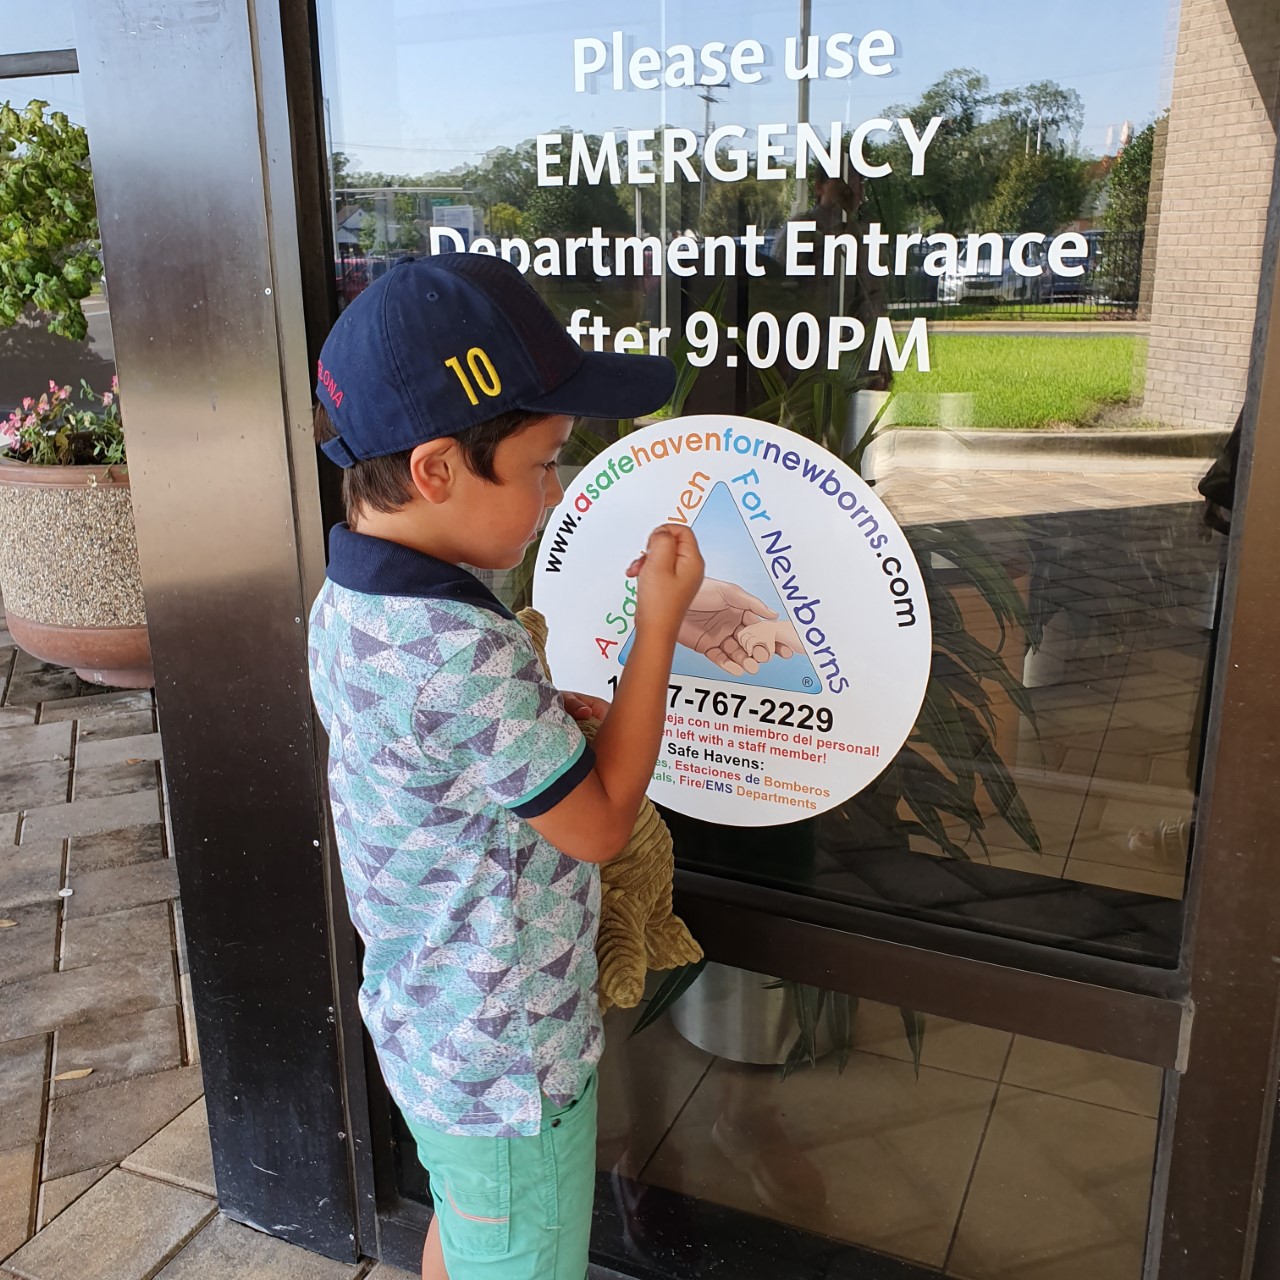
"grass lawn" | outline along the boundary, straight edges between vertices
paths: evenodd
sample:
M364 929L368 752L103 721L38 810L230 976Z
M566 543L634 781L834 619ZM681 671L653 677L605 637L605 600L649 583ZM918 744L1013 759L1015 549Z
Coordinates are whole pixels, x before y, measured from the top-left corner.
M982 429L1021 428L1087 424L1100 407L1127 403L1143 386L1147 340L1128 336L1065 337L941 334L930 337L931 373L922 373L912 367L894 376L893 423L904 425L964 425ZM947 392L972 395L970 409L960 416L943 411L937 397Z

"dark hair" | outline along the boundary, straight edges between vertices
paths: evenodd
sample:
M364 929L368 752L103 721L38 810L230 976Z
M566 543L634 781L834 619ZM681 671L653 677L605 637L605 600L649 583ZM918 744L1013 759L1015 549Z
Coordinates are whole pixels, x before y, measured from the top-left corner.
M411 501L415 492L409 474L410 449L357 462L342 472L342 498L348 520L365 509L393 514ZM499 483L494 463L497 446L506 438L545 418L547 414L518 410L513 410L459 432L455 436L464 462L475 475L491 483ZM322 444L338 435L323 403L317 403L314 410L313 427L316 444Z

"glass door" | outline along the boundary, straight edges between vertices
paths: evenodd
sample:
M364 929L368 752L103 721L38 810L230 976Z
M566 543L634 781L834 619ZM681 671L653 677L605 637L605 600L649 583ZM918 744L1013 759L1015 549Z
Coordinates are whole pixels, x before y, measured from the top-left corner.
M667 352L681 367L681 401L668 414L729 414L783 426L856 470L900 526L918 564L932 630L932 659L919 720L873 781L819 813L769 825L724 825L666 810L677 862L676 903L711 962L677 988L655 975L640 1007L611 1012L602 1093L597 1249L600 1262L629 1276L717 1276L768 1257L770 1274L1132 1279L1178 1273L1160 1245L1181 1209L1174 1143L1191 1033L1192 937L1204 859L1219 856L1205 831L1215 668L1230 596L1227 566L1264 364L1254 337L1274 154L1273 30L1244 12L1218 19L1193 0L1033 9L1001 0L943 10L912 0L872 20L830 2L454 5L447 0L317 0L325 191L324 269L335 313L404 253L494 253L515 262L587 347ZM410 1257L421 1229L425 1184L398 1116L375 1114L388 1256ZM595 457L639 424L581 422L565 481L590 474ZM493 586L513 604L529 601L531 562ZM850 677L868 688L890 676L866 664Z

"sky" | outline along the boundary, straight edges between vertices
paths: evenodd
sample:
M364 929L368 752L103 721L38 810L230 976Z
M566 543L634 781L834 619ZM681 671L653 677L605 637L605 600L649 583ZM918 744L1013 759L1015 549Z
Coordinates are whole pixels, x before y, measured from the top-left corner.
M775 56L764 83L716 88L712 125L795 120L798 88L777 67L787 36L799 32L800 0L456 0L319 0L325 94L332 145L350 156L353 168L416 174L472 162L493 146L508 145L564 124L583 133L671 124L703 130L705 105L694 88L656 90L574 92L573 40L622 30L631 47L757 39ZM837 0L812 0L812 34L886 29L899 47L891 75L811 82L810 119L824 128L833 120L860 122L896 103L910 103L946 70L969 65L985 73L995 91L1046 78L1078 91L1086 104L1080 147L1089 154L1112 152L1125 119L1140 128L1168 104L1178 0L1039 0L901 0L873 5Z
M37 4L25 4L15 0L5 0L0 6L4 14L0 22L0 54L34 52L74 47L74 24L71 0L42 0Z
M74 47L75 41L71 0L42 0L39 5L18 4L18 0L0 0L3 17L0 21L0 54L34 52ZM14 80L0 79L0 101L11 101L19 105L38 99L48 102L53 109L63 111L76 123L84 124L83 100L78 74L49 77L26 77Z

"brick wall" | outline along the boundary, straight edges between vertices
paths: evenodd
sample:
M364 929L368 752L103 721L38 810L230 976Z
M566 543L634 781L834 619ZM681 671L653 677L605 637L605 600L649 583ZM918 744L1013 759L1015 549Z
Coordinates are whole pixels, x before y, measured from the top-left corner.
M1151 174L1143 245L1138 308L1138 319L1145 321L1151 320L1156 277L1156 263L1159 241L1160 214L1162 206L1164 168L1168 135L1168 116L1162 116L1156 123L1153 136Z
M1143 415L1176 426L1231 426L1243 399L1255 309L1266 214L1275 162L1280 101L1280 0L1183 0L1163 169L1158 191L1159 232L1150 299L1150 338Z

